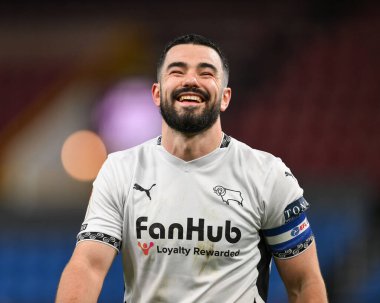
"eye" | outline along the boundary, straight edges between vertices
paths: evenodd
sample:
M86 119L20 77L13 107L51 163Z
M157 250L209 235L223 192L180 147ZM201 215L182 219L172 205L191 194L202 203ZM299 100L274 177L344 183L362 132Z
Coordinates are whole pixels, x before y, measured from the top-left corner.
M173 75L181 75L184 73L180 70L172 70L168 72L170 73L168 74Z
M208 71L204 71L200 73L201 76L210 77L214 76L214 74L212 72Z

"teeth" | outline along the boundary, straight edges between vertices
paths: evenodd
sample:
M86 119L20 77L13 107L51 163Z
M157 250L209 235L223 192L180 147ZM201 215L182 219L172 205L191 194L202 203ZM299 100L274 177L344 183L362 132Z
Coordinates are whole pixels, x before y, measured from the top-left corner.
M182 101L187 100L199 102L199 103L203 101L202 100L200 97L193 95L183 95L185 96L181 96L179 99L179 101Z

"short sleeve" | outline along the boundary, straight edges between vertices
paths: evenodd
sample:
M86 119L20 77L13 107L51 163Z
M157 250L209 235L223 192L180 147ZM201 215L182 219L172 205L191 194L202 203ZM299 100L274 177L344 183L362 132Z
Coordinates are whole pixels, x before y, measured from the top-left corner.
M303 190L299 185L297 180L287 166L278 158L276 158L268 175L265 184L263 192L264 217L262 223L263 233L269 248L275 257L282 258L294 257L303 251L310 245L313 240L313 235L305 212L310 206L303 196Z
M122 196L118 187L118 182L115 169L113 167L112 158L108 157L100 170L96 179L95 179L85 218L80 231L77 237L77 242L88 240L99 241L114 247L118 252L121 247L123 215L123 205Z

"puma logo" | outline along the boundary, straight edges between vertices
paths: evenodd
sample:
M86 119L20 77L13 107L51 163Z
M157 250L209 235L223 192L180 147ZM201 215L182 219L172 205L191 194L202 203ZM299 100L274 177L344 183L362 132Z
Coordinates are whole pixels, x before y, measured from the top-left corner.
M135 183L133 189L139 190L140 191L145 192L149 199L151 200L150 191L156 184L153 184L149 189L145 189L141 186L139 184Z
M288 177L286 176L290 176L294 178L295 178L292 174L286 171L285 172L285 176Z

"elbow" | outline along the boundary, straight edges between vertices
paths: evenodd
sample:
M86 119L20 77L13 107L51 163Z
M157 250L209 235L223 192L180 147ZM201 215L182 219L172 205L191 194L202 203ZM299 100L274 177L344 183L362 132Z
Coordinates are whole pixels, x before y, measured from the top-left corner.
M294 303L328 303L326 288L323 279L320 277L314 277L316 278L306 280L296 284L292 287L288 287L287 290L289 302Z

